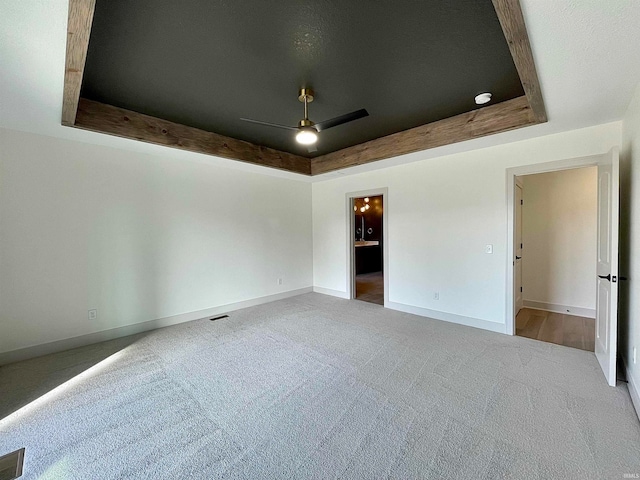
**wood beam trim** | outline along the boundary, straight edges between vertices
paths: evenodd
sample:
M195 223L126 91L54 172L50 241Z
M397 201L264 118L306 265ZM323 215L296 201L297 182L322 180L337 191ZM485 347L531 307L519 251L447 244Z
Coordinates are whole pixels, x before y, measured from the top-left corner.
M64 87L62 113L62 125L74 126L79 101L91 29L95 8L95 0L69 0L67 35Z
M191 127L90 100L80 97L75 124L77 128L108 134L174 148L226 158L307 175L311 174L310 160L303 157Z
M525 96L521 96L514 99L397 133L314 158L311 162L311 174L316 175L414 152L429 149L506 131L538 123Z
M547 121L547 116L529 39L524 18L519 0L492 0L496 12L522 84L527 98L538 123L543 123Z
M470 139L548 121L529 40L519 0L492 0L495 9L526 95L526 106L522 106L523 97L384 137L309 160L295 155L132 112L80 98L81 87L96 0L69 0L62 124L90 130L232 159L309 175L313 175ZM455 125L463 128L456 136ZM490 112L498 118L486 118Z

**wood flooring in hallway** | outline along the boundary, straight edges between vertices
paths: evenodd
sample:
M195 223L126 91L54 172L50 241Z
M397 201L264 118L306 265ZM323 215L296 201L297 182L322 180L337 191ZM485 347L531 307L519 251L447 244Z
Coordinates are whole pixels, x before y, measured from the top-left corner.
M356 275L356 299L380 305L384 305L384 281L382 272L373 272L371 273Z
M526 308L522 308L516 316L516 335L594 352L595 332L595 319Z

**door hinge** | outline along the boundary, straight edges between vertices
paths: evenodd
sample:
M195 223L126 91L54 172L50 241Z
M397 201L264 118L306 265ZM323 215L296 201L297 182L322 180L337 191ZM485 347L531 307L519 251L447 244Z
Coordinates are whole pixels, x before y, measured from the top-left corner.
M520 246L521 250L523 248L523 244L521 242Z
M523 205L523 199L521 199L520 205Z
M520 288L520 292L523 292L523 288L522 285Z

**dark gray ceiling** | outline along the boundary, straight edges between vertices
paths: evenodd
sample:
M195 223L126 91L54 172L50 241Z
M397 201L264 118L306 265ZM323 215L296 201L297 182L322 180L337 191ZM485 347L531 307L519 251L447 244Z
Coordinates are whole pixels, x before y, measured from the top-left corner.
M486 90L493 93L492 105L524 94L491 0L297 1L217 0L97 0L82 88L83 97L198 128L305 156L316 156L475 109L473 96ZM241 122L241 117L295 126L304 114L296 95L301 86L312 86L317 95L310 107L310 119L317 122L364 107L371 116L321 132L317 152L312 155L294 141L294 132Z

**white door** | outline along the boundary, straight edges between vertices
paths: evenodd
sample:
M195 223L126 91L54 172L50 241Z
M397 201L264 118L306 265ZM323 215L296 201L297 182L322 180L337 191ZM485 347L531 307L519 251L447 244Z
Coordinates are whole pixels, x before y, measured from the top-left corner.
M515 241L514 250L515 254L514 265L515 284L514 286L515 312L516 316L523 305L522 266L522 210L523 196L522 187L516 183L515 190Z
M615 147L604 156L598 167L598 201L597 276L596 325L595 353L610 386L616 386L617 325L618 307L618 230L619 208L619 164L618 149Z

